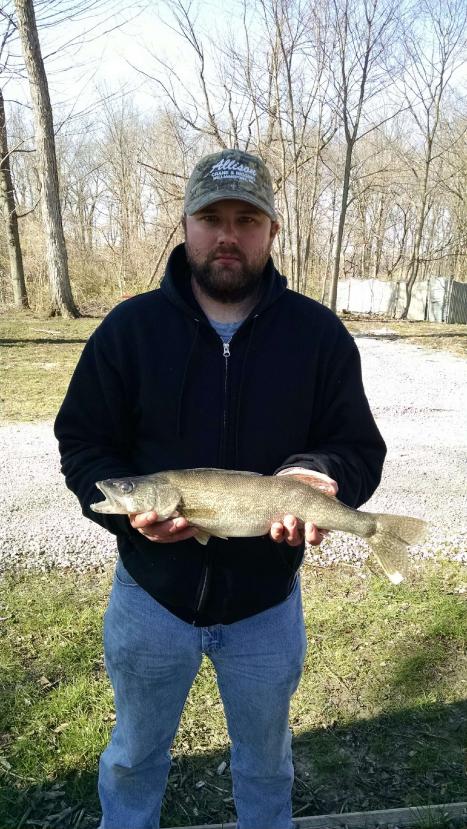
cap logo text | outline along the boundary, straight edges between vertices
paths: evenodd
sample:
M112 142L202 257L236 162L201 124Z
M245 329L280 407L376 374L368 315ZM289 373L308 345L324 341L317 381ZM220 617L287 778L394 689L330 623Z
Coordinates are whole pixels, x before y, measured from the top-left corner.
M209 172L213 180L220 180L231 179L252 184L256 184L256 170L246 165L240 163L234 160L222 159L214 165Z

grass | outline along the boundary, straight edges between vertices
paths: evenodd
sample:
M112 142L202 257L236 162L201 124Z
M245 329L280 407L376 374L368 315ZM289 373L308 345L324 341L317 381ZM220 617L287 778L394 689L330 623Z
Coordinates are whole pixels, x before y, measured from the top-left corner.
M0 341L2 372L0 390L0 423L50 419L54 417L63 398L72 372L87 339L101 320L96 318L84 318L76 320L42 319L29 312L12 314L0 312ZM404 339L409 342L467 357L467 326L378 320L373 318L354 318L346 314L343 320L352 334L372 333L391 339Z
M86 341L100 320L88 318L74 320L54 319L42 319L29 312L18 314L0 314L1 381L0 390L0 423L49 419L54 417L63 398L73 370Z
M297 816L342 811L359 811L466 800L465 745L467 726L465 641L467 626L464 598L465 574L456 563L440 562L420 567L408 582L396 589L377 576L349 570L303 569L303 589L309 648L303 678L291 708L296 773L294 809ZM76 574L53 571L47 574L7 574L0 586L0 829L17 829L19 825L73 827L88 829L97 825L99 810L95 792L97 762L114 722L111 691L103 669L101 638L102 616L110 585L109 573ZM162 825L169 826L234 820L227 736L213 670L206 660L188 700L176 742Z

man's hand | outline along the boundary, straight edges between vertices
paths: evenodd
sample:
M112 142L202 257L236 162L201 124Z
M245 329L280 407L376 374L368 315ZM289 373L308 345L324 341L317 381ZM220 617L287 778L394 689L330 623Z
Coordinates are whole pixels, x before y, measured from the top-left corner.
M197 531L196 527L191 526L185 518L181 516L176 516L167 520L157 521L157 512L151 512L136 514L129 514L130 525L150 541L161 543L171 543L185 540L196 535Z
M295 515L287 514L282 522L274 522L271 526L270 535L273 540L280 543L284 541L291 546L299 546L305 540L313 546L319 546L328 531L318 528L311 522L302 523ZM338 483L321 472L295 467L279 471L278 476L288 475L295 477L313 487L321 490L330 495L336 495L338 490Z

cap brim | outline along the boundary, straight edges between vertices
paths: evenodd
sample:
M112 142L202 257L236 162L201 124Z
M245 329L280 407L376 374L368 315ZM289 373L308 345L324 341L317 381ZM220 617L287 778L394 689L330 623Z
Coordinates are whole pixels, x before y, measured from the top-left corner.
M186 215L193 215L205 207L217 202L225 200L231 200L240 201L255 206L269 217L273 221L278 220L275 211L271 211L271 208L260 199L256 198L252 195L247 197L228 190L223 191L219 190L214 194L204 194L194 201L191 205L189 209L185 208Z

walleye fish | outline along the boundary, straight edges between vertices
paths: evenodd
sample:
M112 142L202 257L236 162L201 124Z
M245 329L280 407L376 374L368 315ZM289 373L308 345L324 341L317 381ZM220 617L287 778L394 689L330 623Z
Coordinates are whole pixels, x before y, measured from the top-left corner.
M310 521L321 529L338 530L359 536L369 544L375 558L391 582L398 585L407 573L407 548L409 544L422 543L428 526L423 520L403 516L365 512L353 509L339 502L336 498L293 476L264 476L256 473L206 468L166 471L148 475L98 481L95 486L105 495L106 500L90 505L96 513L119 514L141 513L155 511L160 522L176 514L182 515L200 531L195 538L202 544L207 544L211 535L222 538L260 536L268 532L273 522L282 520L286 514L293 514L303 521Z

